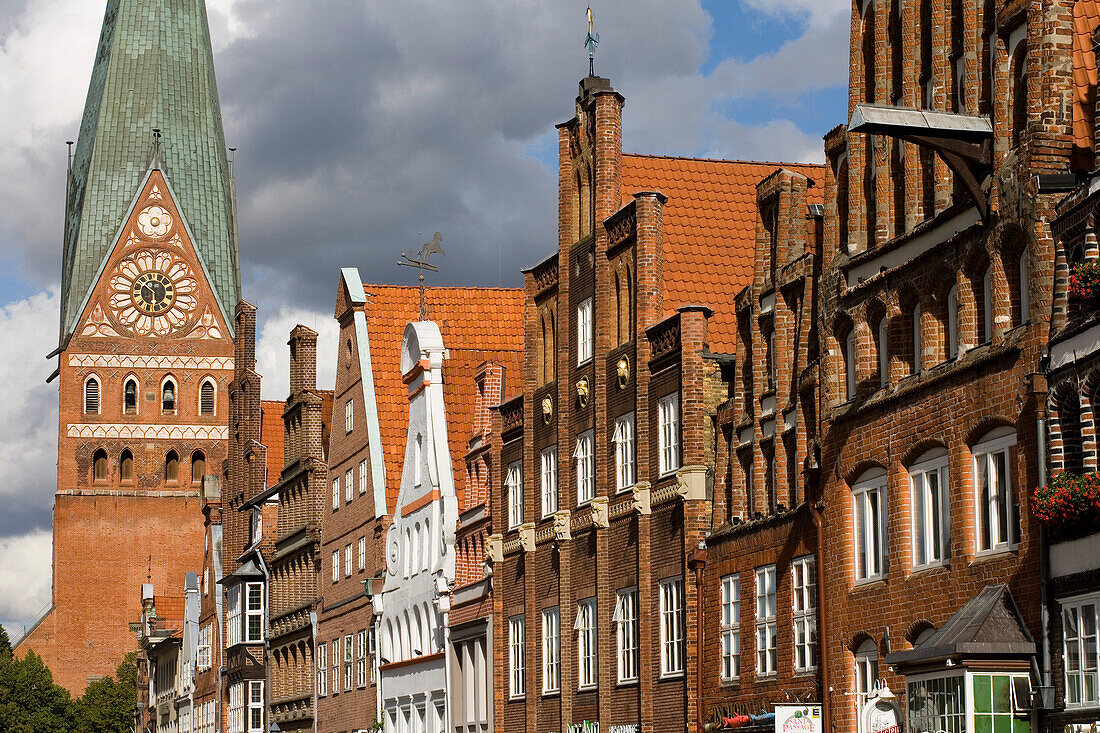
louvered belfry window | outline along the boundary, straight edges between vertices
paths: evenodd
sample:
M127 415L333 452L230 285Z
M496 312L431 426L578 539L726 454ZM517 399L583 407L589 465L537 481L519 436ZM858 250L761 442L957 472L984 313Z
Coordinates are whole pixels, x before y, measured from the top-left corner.
M87 380L85 384L85 413L90 414L99 414L99 381L94 377Z
M200 391L200 414L205 416L214 415L215 409L215 398L214 387L212 383L208 381L202 384Z

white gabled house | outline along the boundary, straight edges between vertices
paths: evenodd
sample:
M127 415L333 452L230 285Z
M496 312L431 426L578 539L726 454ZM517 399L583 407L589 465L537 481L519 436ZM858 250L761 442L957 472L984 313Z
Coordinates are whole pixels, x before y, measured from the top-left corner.
M448 693L449 645L445 638L451 591L455 576L455 539L457 504L447 430L441 365L448 356L437 324L428 320L406 325L401 352L401 372L408 389L409 415L405 457L399 493L386 543L387 569L381 593L373 596L381 639L380 692L386 733L441 733L449 729Z

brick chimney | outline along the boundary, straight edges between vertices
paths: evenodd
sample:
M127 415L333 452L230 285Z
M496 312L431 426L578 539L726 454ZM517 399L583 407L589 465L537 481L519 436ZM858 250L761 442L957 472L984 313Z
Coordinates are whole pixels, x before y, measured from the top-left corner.
M290 353L290 390L292 395L297 394L303 391L316 389L317 356L317 333L308 327L298 324L291 332L289 341Z

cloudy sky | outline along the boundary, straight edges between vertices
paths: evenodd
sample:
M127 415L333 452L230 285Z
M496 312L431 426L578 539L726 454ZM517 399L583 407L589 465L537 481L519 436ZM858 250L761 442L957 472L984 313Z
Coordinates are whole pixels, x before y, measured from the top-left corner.
M286 388L285 341L292 325L304 322L322 332L321 348L336 349L331 316L340 266L356 265L367 282L413 283L416 274L395 265L398 254L441 230L447 254L435 284L519 285L519 268L543 258L556 245L555 124L572 117L577 82L588 70L583 43L585 0L208 0L227 141L236 151L244 296L261 307L260 357L267 397L283 398ZM55 365L43 359L56 345L66 142L77 134L105 0L0 0L0 335L0 375L13 408L0 426L0 444L9 460L0 462L0 621L15 635L49 603L52 497L56 482L57 386L43 384ZM600 41L595 68L625 96L624 147L628 152L765 160L822 161L821 135L845 118L849 0L595 0ZM333 372L322 368L321 385L331 384Z

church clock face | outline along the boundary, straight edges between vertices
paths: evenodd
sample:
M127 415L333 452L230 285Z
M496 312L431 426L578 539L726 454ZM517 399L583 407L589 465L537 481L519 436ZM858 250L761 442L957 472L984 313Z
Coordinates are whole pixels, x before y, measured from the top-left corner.
M148 336L165 336L181 329L191 322L197 309L197 281L188 264L175 253L164 249L151 248L142 250L125 258L119 263L111 277L109 302L113 315L121 325L137 335Z
M133 282L132 291L132 302L139 311L151 316L158 316L168 311L175 301L175 284L163 273L156 271L142 272Z

